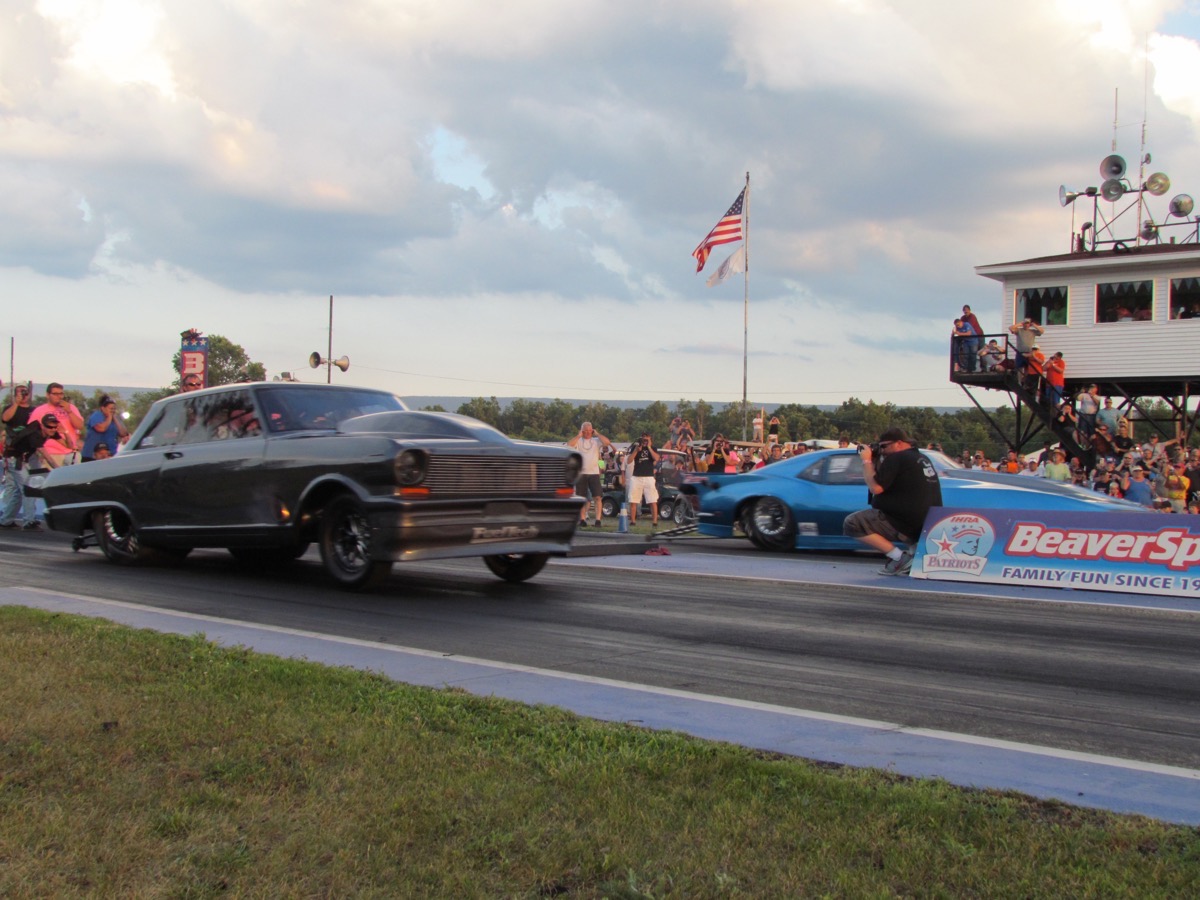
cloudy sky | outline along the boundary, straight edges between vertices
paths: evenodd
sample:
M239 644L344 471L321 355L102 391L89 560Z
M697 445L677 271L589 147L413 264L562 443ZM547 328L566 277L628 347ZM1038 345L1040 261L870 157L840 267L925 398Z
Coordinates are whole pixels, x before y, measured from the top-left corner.
M742 397L743 279L709 289L704 280L735 247L717 248L702 275L689 254L750 179L749 394L752 403L837 403L851 396L908 405L966 405L963 393L947 382L945 357L953 312L971 302L988 330L999 329L1000 288L973 267L1067 251L1072 222L1056 191L1099 184L1097 167L1115 140L1135 174L1141 139L1178 190L1200 195L1200 3L1190 0L1014 0L1001 4L930 0L253 0L0 0L0 270L6 338L13 338L18 379L148 387L168 383L182 329L229 336L269 369L324 380L305 360L328 346L329 295L334 295L333 355L352 359L339 381L385 387L400 394L732 401Z

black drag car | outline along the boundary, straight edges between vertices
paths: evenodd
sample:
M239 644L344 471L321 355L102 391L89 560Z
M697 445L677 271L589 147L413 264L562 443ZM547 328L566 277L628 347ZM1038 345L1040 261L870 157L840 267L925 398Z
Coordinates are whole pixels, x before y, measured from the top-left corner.
M286 383L233 384L158 400L123 450L115 457L52 470L42 488L50 528L95 540L109 561L127 564L182 557L197 546L227 548L237 559L260 566L294 560L316 541L325 569L338 584L354 590L380 584L396 561L480 556L498 577L518 583L538 573L551 555L565 555L577 527L582 500L573 494L582 459L570 450L516 442L478 420L453 414L411 411L393 394L364 388Z

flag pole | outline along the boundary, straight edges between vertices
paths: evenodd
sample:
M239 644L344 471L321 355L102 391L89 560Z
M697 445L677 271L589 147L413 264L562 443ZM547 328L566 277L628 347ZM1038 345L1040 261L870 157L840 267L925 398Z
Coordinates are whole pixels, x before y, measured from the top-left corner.
M750 174L747 170L746 177L743 230L744 251L745 255L744 276L744 342L743 365L743 423L742 436L743 440L747 440L748 412L748 284L750 266L749 259L750 181Z

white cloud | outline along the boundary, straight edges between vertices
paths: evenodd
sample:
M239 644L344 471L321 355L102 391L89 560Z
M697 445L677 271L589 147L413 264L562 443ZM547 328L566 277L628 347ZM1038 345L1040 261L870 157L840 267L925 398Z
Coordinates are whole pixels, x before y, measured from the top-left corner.
M1154 72L1154 90L1167 109L1186 117L1200 131L1200 92L1196 89L1200 81L1200 45L1193 39L1167 35L1154 35L1150 42L1150 57Z
M37 8L42 15L60 26L68 49L67 64L77 68L87 75L109 80L117 84L147 83L170 98L174 93L173 79L169 64L159 44L159 30L163 17L162 9L148 0L39 0Z
M999 296L972 266L1064 250L1073 212L1057 207L1057 184L1086 187L1112 140L1113 92L1120 89L1119 151L1136 160L1143 117L1154 159L1179 189L1200 192L1196 40L1160 29L1177 3L1016 0L996 7L936 0L756 0L752 2L377 0L298 4L281 0L10 0L17 10L0 25L0 182L6 197L0 266L39 302L21 305L8 324L39 369L77 366L81 380L117 382L102 370L118 366L135 383L162 383L178 332L189 325L236 339L273 371L293 368L323 342L324 301L339 295L338 337L354 363L350 374L408 393L518 393L501 385L529 385L529 395L739 398L741 386L741 292L731 283L709 290L687 255L751 175L751 388L788 400L815 388L901 402L961 403L942 360L946 316L965 301L998 320ZM74 328L48 341L39 308L63 308ZM94 333L117 332L125 353L90 356ZM882 330L891 342L882 348L863 341ZM1148 52L1151 93L1141 109Z

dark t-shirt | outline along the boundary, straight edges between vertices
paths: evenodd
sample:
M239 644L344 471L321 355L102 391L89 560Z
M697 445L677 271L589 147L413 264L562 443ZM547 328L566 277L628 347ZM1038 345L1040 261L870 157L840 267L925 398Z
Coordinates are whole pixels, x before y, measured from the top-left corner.
M28 463L32 468L39 468L45 465L40 457L36 457L37 450L44 446L48 440L37 425L22 430L19 436L11 444L6 444L5 455L24 463Z
M1130 437L1122 435L1113 435L1111 441L1114 448L1120 455L1131 451L1133 446L1133 441Z
M632 475L635 477L647 477L655 475L655 462L651 454L649 449L638 444L633 452L633 464Z
M928 509L942 505L940 482L932 463L915 448L884 456L877 469L875 480L885 491L871 496L871 505L885 514L891 523L904 535L914 539L920 534Z
M17 406L11 419L5 423L5 446L4 455L12 458L18 455L17 444L28 431L28 422L33 408L26 406ZM35 425L33 431L41 431Z
M1200 467L1190 467L1185 470L1185 477L1189 478L1190 482L1189 489L1189 497L1194 497L1200 493Z

